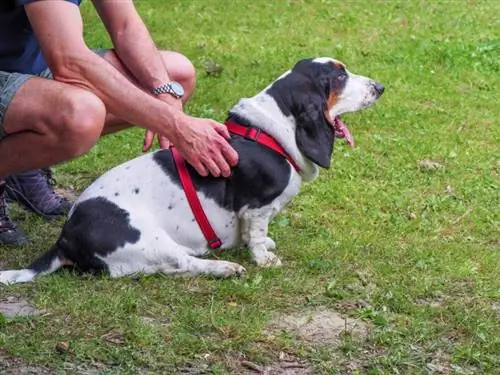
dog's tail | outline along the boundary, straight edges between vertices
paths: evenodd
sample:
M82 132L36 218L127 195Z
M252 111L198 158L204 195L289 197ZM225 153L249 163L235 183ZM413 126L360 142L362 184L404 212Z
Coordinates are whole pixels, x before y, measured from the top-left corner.
M0 284L10 284L30 282L40 275L49 274L59 269L67 263L64 263L60 255L60 249L57 242L51 249L37 259L26 269L0 271Z

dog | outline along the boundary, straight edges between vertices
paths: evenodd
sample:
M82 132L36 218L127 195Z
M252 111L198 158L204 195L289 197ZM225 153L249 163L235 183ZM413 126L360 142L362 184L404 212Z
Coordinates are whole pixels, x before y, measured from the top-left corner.
M249 128L253 128L271 137L284 150L286 157L272 149L247 137L233 134L229 142L239 155L239 161L229 178L201 177L190 165L186 165L200 203L210 224L222 243L221 250L242 246L248 247L253 262L262 267L281 266L282 262L275 253L276 244L268 235L268 224L299 192L302 183L312 181L318 176L320 168L330 168L335 138L344 138L352 145L353 137L339 116L345 113L359 111L372 106L384 92L384 87L373 79L351 73L342 62L328 57L303 58L290 69L253 97L243 98L228 112L227 121ZM0 282L6 284L31 282L38 276L51 273L64 266L72 266L84 273L106 274L112 277L160 273L168 275L212 275L218 277L241 276L246 272L244 267L237 263L204 257L211 251L186 198L171 150L161 149L140 156L115 167L98 178L78 197L68 215L59 237L51 249L25 269L0 271Z

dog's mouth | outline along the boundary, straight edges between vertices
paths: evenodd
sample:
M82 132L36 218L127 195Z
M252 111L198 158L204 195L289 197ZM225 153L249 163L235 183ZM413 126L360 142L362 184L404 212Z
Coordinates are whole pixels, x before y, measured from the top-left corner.
M354 147L354 139L352 135L347 127L341 119L340 116L336 116L334 119L332 126L333 126L335 133L335 137L340 138L345 138L348 144L352 147Z

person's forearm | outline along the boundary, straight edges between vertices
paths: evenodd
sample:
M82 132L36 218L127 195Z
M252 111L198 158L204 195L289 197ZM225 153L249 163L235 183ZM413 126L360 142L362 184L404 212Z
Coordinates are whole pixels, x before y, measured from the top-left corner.
M116 34L113 41L115 47L115 51L120 60L139 83L147 92L151 92L152 89L161 85L169 81L170 77L157 48L143 22L139 19L133 19L122 27Z
M162 101L155 98L140 89L132 83L109 63L88 49L88 52L82 52L77 56L69 56L64 63L59 65L54 71L54 79L66 83L75 85L89 90L96 94L104 103L108 111L129 123L135 124L166 136L172 136L171 132L176 132L184 115L182 111Z

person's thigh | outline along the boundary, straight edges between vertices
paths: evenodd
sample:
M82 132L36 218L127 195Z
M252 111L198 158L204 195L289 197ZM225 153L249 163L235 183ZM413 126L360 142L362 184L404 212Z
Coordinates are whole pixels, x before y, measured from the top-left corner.
M184 87L186 94L183 98L183 101L188 100L194 90L196 74L194 66L188 58L181 54L173 51L159 51L170 78L172 80L180 82ZM136 85L141 88L141 86L121 61L115 52L111 50L95 50L95 52L102 56L106 60Z
M193 64L183 55L179 53L171 51L160 51L164 63L170 78L181 83L184 88L185 94L182 99L183 103L187 102L191 96L194 90L196 81L196 73ZM94 50L112 65L138 87L147 92L134 77L124 64L119 59L114 50L110 49L106 50ZM105 134L112 133L126 128L132 126L123 120L108 112L106 119L106 125L104 131Z
M53 129L61 124L61 118L69 118L73 116L72 112L77 111L79 106L85 106L91 99L92 94L80 88L41 77L15 74L10 83L0 94L2 102L2 114L0 120L0 126L3 136L28 131L38 133L47 133L49 129Z

